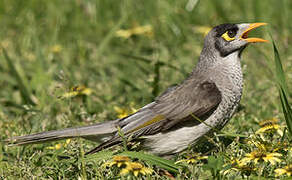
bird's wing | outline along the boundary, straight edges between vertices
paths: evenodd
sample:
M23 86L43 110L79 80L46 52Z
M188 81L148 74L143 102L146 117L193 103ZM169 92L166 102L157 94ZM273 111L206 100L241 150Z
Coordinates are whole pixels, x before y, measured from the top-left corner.
M173 88L167 92L158 97L155 102L151 104L142 112L144 115L139 118L134 117L127 119L127 123L123 128L122 126L122 131L126 134L129 132L136 132L142 129L148 129L146 134L150 134L157 133L154 131L161 130L166 130L170 128L174 125L187 119L192 114L197 117L200 118L208 114L217 107L221 100L221 93L218 89L215 83L210 80L198 81L196 77L196 79L188 79L181 85ZM139 114L135 115L139 117ZM143 132L142 135L146 135Z
M178 86L172 88L165 93L160 96L152 103L144 107L134 114L120 121L119 123L122 132L126 135L130 135L134 138L141 136L146 135L154 134L161 131L166 130L183 121L187 120L192 114L199 118L205 117L207 115L209 116L213 110L217 108L217 107L221 101L221 93L214 82L208 79L203 80L203 82L201 78L188 78L185 82ZM118 134L110 140L102 144L98 147L88 153L93 153L98 151L104 148L114 145L121 141L121 140ZM194 118L192 120L196 121Z

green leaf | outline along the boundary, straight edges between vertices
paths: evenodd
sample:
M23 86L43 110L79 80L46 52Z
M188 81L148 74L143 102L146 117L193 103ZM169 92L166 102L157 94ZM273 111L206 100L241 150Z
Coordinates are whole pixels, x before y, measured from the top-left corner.
M223 168L224 162L224 157L222 156L217 157L217 158L214 156L209 156L208 159L208 164L203 165L203 169L208 170L210 170L213 177L213 179L222 179L220 173L220 172Z
M223 158L224 157L220 156L217 158L214 156L209 156L208 159L208 164L205 164L203 167L204 169L209 170L215 170L213 171L221 170L223 166L224 162Z

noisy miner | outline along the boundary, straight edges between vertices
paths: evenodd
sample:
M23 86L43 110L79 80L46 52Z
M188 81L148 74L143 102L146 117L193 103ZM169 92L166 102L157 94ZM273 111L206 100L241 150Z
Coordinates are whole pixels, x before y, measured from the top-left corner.
M124 134L124 137L141 142L141 146L151 153L163 156L175 154L198 142L201 138L217 129L221 129L229 120L234 113L240 101L242 93L243 79L241 67L241 55L243 51L249 43L262 42L268 41L260 38L249 38L248 33L252 30L260 26L266 25L266 23L245 23L241 24L222 24L215 27L206 35L203 48L197 64L187 79L180 84L170 88L156 98L154 102L146 105L136 112L124 118L114 120L83 127L77 127L38 133L29 135L13 137L7 140L12 145L23 145L48 141L80 137L102 143L86 154L94 153L122 142L119 131Z

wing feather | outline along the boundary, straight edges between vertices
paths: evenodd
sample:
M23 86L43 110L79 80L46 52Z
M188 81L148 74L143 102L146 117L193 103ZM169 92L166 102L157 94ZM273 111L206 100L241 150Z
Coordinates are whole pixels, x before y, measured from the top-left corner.
M167 91L160 96L156 98L155 102L151 103L144 107L134 114L128 117L121 120L119 124L123 133L132 137L132 138L136 138L141 136L153 134L157 133L161 131L167 130L177 124L187 120L197 121L189 116L192 114L199 118L207 118L217 107L221 101L221 93L214 82L208 79L193 78L189 78L180 85L167 90ZM121 138L116 134L113 138L106 142L89 152L89 153L93 153L98 151L104 148L111 146L120 142ZM195 79L200 79L199 81Z

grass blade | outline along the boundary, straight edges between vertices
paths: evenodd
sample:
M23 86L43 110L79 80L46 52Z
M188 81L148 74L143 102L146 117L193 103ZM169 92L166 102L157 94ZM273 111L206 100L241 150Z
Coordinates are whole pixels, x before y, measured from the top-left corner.
M134 90L136 91L140 91L140 89L137 85L136 87L136 84L125 78L121 77L120 76L119 80L130 87Z
M157 97L159 95L159 91L160 75L160 69L161 65L159 61L159 59L154 65L154 80L152 84L152 94L153 98Z
M111 159L113 157L114 153L113 151L100 151L100 152L85 156L85 157L81 159L81 162L95 161L106 160Z
M150 64L154 61L150 59L144 57L132 55L126 54L121 53L123 54L119 54L130 59L139 60L137 61L143 62L149 64ZM185 75L185 72L184 72L180 69L170 64L162 62L163 61L159 61L159 65L167 67L176 71L184 75Z
M128 17L127 13L124 13L117 23L107 34L103 39L97 48L97 53L99 58L101 56L103 52L106 48L110 41L114 36L116 32L120 27L127 19Z
M285 78L285 73L284 75L283 67L281 61L280 56L274 41L273 40L274 57L276 69L276 78L278 86L280 97L281 104L283 112L288 129L290 135L292 136L292 111L288 101L287 94L288 90Z
M18 85L19 91L20 89L21 96L25 104L35 105L35 104L30 97L30 95L29 91L24 84L22 79L18 72L17 71L15 67L7 53L5 49L3 47L3 53L6 60L12 76L16 79Z
M280 91L280 96L281 104L283 112L286 122L288 129L289 132L292 137L292 111L287 99L287 97L285 91L280 87L279 93Z
M285 75L282 64L279 54L279 53L275 44L273 40L274 57L276 69L275 68L276 73L277 83L278 83L280 87L282 87L286 94L288 88L287 87L286 81L285 79Z

